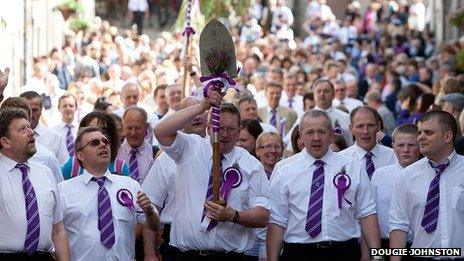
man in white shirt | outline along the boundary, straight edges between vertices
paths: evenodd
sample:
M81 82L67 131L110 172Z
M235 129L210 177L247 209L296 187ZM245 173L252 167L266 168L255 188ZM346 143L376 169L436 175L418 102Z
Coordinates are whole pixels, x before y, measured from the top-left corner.
M157 208L160 214L160 221L163 226L163 233L162 231L163 242L159 247L161 255L164 260L170 261L175 260L175 250L169 245L170 241L170 237L169 236L175 208L175 188L177 169L176 163L165 153L161 153L152 166L149 171L142 186L142 190L148 195L153 203ZM206 134L206 128L207 114L205 113L197 116L183 127L182 132L189 134L196 134L204 138L210 139ZM181 101L179 109L183 109L191 107L200 103L200 101L191 96L185 98Z
M418 122L418 139L420 151L425 157L404 169L397 182L395 193L392 198L389 214L390 234L390 248L405 248L407 233L411 230L414 238L412 248L461 248L461 256L455 260L464 260L464 241L461 237L464 233L464 183L464 157L457 154L452 147L457 131L457 123L451 114L441 111L431 111L423 115ZM434 256L428 258L441 259L445 257ZM400 260L400 257L391 257L391 260Z
M121 79L121 68L119 64L113 64L109 66L108 70L108 74L109 80L104 82L103 81L103 86L108 87L114 91L119 93L126 82Z
M36 153L35 141L26 111L18 108L5 108L0 111L0 169L4 172L0 177L0 232L0 260L53 260L51 253L54 249L58 260L70 260L68 242L62 220L63 218L59 204L56 184L49 168L30 161L30 157Z
M373 174L376 169L382 167L394 164L396 161L395 155L392 149L377 143L376 137L377 133L380 129L380 117L377 112L377 111L367 106L362 106L354 109L350 114L351 121L350 130L355 140L355 144L347 148L339 153L361 162L361 166L366 172L370 180Z
M388 214L390 207L391 199L394 194L396 183L403 169L417 161L420 155L418 141L417 126L412 124L405 124L397 127L393 132L392 138L393 147L397 160L395 164L379 168L373 174L371 182L376 200L376 204L380 231L381 243L381 248L389 248L389 240L388 242L389 233Z
M132 14L132 24L135 24L137 27L137 32L140 36L141 35L143 31L144 22L144 18L149 16L149 10L148 1L146 0L129 0L128 3L128 10L133 13Z
M169 108L167 112L164 116L164 118L165 118L175 113L179 108L180 102L182 98L182 90L180 85L176 84L171 84L173 85L168 85L165 92L167 100L167 105L168 103Z
M51 128L60 134L62 141L59 141L65 143L69 157L74 156L74 142L76 138L78 127L78 123L75 119L75 115L77 108L77 99L71 94L68 93L63 95L59 98L58 105L59 110L61 114L61 122L57 125Z
M297 113L298 117L301 117L304 113L304 111L303 96L300 95L296 93L297 89L297 81L295 75L291 74L288 74L284 76L283 86L283 90L282 95L280 99L280 106L286 107L292 109Z
M237 182L223 188L222 192L227 195L224 200L227 204L226 208L211 201L212 190L210 185L212 181L211 171L212 163L212 147L210 142L195 134L186 134L178 131L196 117L201 115L213 105L219 105L222 99L221 94L212 87L208 92L206 97L201 103L179 111L168 118L160 122L155 131L155 135L165 153L175 161L178 167L178 172L176 178L176 190L175 208L171 232L171 245L180 251L176 260L239 260L244 260L243 252L251 248L255 238L254 228L266 226L269 216L267 195L268 191L268 181L262 165L244 149L235 146L239 134L240 114L237 108L231 104L222 104L220 116L220 151L223 155L221 163L225 175L235 173L234 178ZM209 122L209 131L213 128Z
M243 95L239 100L238 103L238 107L240 111L241 117L241 119L254 119L260 121L261 126L263 130L263 132L273 132L278 133L277 128L267 123L261 121L262 120L258 117L257 110L257 104L255 100L252 96L247 95Z
M21 94L20 97L24 98L28 103L31 110L31 126L34 131L34 136L36 140L36 143L40 144L53 153L58 160L60 164L64 164L69 157L65 142L61 137L59 133L39 123L42 112L42 96L34 91L29 91Z
M140 191L139 183L125 176L111 174L108 170L110 159L110 151L109 142L105 136L100 132L98 127L86 127L81 129L76 140L76 157L84 169L84 173L72 179L63 182L58 185L59 196L63 213L63 222L68 234L72 260L134 260L135 252L135 224L146 222L147 226L154 230L158 227L158 214L146 195Z
M375 202L369 180L358 162L353 159L332 152L329 148L334 136L330 117L325 112L318 110L313 110L305 114L300 125L300 132L305 148L296 159L278 168L273 174L270 191L271 215L268 227L267 242L267 257L269 261L286 260L306 260L308 255L317 260L359 260L361 256L358 239L361 235L361 230L369 246L375 248L380 246L378 225L375 207ZM281 256L281 250L283 241L283 251Z
M156 125L158 121L158 117L155 116L153 110L144 104L139 102L140 98L140 90L137 84L131 82L127 82L123 87L120 94L120 98L123 104L123 106L115 111L113 112L117 115L122 118L126 109L130 106L137 106L143 108L147 113L147 118L149 125L149 127L146 133L146 139L149 144L153 144L153 129L155 125Z
M345 82L341 79L337 79L333 81L335 94L335 98L333 99L332 104L333 106L337 107L341 105L343 106L350 112L356 107L364 105L362 101L353 98L347 97L346 92L347 94L347 88Z

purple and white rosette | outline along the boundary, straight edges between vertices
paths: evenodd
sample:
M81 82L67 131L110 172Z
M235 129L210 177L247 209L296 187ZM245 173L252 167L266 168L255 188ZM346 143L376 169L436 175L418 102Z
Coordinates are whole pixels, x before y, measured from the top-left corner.
M343 199L350 205L352 205L352 203L344 197L346 191L347 191L351 184L351 178L347 175L345 166L343 166L341 170L334 176L333 181L334 186L337 188L338 204L338 206L340 210L342 209Z
M134 211L136 211L133 201L133 196L131 192L129 190L125 189L119 189L116 194L118 202L123 206L124 206Z
M235 167L229 167L224 171L223 176L223 183L220 190L222 199L226 202L232 188L237 188L235 187L241 186L240 185L242 181L242 175L239 169Z

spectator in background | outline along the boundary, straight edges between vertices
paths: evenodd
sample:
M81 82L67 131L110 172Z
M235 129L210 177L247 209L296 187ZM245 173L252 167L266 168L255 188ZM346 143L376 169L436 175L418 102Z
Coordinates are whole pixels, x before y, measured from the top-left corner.
M256 153L255 151L256 145L256 141L258 137L263 131L263 130L258 120L252 119L242 119L241 122L240 131L239 136L237 142L237 146L241 147L245 149L252 155L256 157Z
M373 90L367 92L365 97L364 100L367 105L368 106L376 110L379 114L382 120L383 125L383 129L382 131L388 135L392 135L391 134L396 125L396 121L394 116L392 112L382 103L381 96L380 92L377 90Z
M283 155L284 144L281 138L278 134L270 132L265 132L258 136L256 143L256 153L257 157L260 161L264 167L264 169L269 180L274 170L275 164L280 161Z

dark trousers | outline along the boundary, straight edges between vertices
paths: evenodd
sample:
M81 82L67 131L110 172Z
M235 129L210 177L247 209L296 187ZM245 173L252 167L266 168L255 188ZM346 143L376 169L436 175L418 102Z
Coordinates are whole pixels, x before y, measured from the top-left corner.
M223 252L211 251L197 251L197 250L182 252L180 250L176 249L178 253L176 257L176 261L248 261L242 253L229 252L227 253Z
M30 255L26 253L0 253L0 260L5 261L54 261L55 259L51 253L47 252L35 252L34 254Z
M143 26L144 22L145 12L137 11L133 11L133 21L132 23L137 25L137 31L139 35L142 34L143 30Z
M159 248L161 256L163 261L175 261L177 255L179 251L175 248L169 245L170 241L170 235L171 225L169 224L165 224L163 229L162 238L163 239L162 243Z
M284 261L315 260L332 260L355 261L359 261L361 257L361 252L360 245L357 239L352 239L347 241L341 242L323 242L311 244L284 243L283 250L282 254L279 260Z

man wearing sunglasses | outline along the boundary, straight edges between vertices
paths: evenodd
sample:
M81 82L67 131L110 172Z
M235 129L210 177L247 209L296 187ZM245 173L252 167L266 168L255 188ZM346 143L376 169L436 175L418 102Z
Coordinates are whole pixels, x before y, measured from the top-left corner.
M72 260L134 260L135 254L135 224L146 221L146 225L154 230L158 225L158 214L146 195L140 191L140 186L138 182L128 177L111 174L108 170L110 159L110 151L109 142L105 136L100 132L98 127L85 127L80 130L77 136L75 146L76 157L84 170L83 174L59 184L58 188L63 214L63 221L69 238Z
M219 105L222 98L221 94L212 87L207 93L207 97L201 103L178 111L169 117L160 122L155 129L155 135L165 153L177 163L177 170L175 192L175 203L171 234L171 245L179 250L176 260L246 260L243 253L253 246L255 238L254 228L261 228L266 226L269 218L268 181L262 165L244 149L235 146L239 135L240 117L239 111L233 104L222 104L220 108L220 152L223 156L221 162L224 176L240 182L234 182L230 188L225 207L211 202L212 190L207 188L211 187L212 147L210 141L194 134L187 134L180 131L187 124L210 109L212 105ZM212 124L208 122L208 130L211 135ZM227 171L232 166L240 171ZM229 177L226 173L236 173Z

